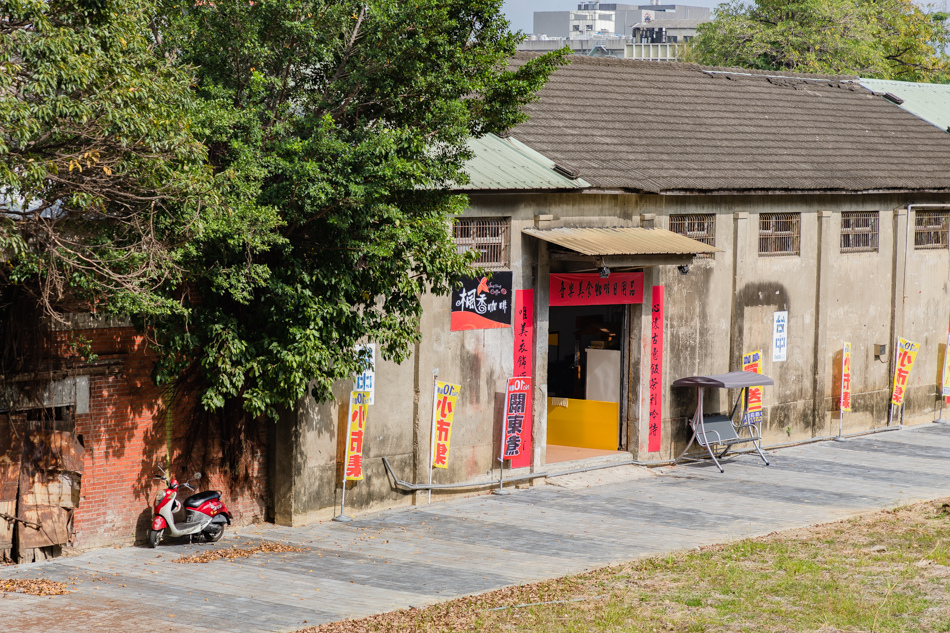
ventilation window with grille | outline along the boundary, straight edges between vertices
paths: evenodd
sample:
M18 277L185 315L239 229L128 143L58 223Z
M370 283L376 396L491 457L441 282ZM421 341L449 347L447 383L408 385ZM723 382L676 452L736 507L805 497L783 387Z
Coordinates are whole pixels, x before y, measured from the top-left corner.
M950 216L947 211L916 211L915 216L915 249L948 249L948 235L950 227Z
M800 254L801 214L797 213L774 213L772 214L760 214L759 221L759 256L784 256Z
M715 214L679 214L670 216L670 231L688 237L707 245L715 247ZM696 259L714 258L714 253L697 255Z
M842 212L841 219L840 252L877 252L879 248L879 212Z
M459 254L474 250L479 253L479 258L474 262L475 266L491 269L504 269L509 267L509 220L505 218L494 219L459 218L454 222L453 233L454 240Z

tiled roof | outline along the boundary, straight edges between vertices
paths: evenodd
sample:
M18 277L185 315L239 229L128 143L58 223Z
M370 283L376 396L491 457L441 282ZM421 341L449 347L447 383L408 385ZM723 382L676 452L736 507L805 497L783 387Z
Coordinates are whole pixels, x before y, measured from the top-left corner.
M598 188L674 193L679 192L913 191L950 190L950 136L861 87L856 78L709 68L699 65L572 56L570 64L557 70L540 94L540 100L525 107L531 119L513 129L511 135L564 167L576 169L580 177ZM533 54L519 53L512 63L522 64Z
M915 83L889 80L869 79L862 78L859 83L869 90L880 93L890 93L902 100L900 107L943 130L947 130L950 125L950 84Z
M488 134L480 138L468 140L468 145L475 156L465 164L464 170L470 178L469 184L453 187L459 190L513 190L570 189L585 188L589 186L584 180L571 178L555 171L555 163L542 155L514 139L503 139L493 134Z

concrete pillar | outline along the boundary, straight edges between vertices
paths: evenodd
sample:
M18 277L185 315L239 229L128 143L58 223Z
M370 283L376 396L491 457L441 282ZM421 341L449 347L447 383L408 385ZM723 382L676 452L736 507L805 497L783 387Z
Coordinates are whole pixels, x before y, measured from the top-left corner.
M748 212L735 212L733 216L733 275L731 329L729 371L737 371L742 369L743 339L744 334L741 329L742 320L741 315L736 312L743 308L736 305L735 299L743 288L751 265L750 260L758 255L752 237Z
M533 411L531 471L536 472L543 470L546 458L547 402L548 393L547 382L548 352L548 340L550 317L549 305L550 279L549 253L547 243L542 240L534 240L537 248L537 265L534 269L533 283L534 293L535 339L533 389L532 407Z
M839 231L835 231L835 215L829 211L819 211L817 215L817 241L814 319L814 353L813 410L811 430L812 437L831 435L828 401L825 390L829 374L833 371L831 366L837 346L827 339L827 325L822 306L830 306L831 291L830 280L834 277L832 259L835 253L835 237L839 235Z
M891 386L891 378L894 374L896 361L895 353L898 345L898 339L902 334L905 298L905 279L906 257L909 249L908 238L908 224L910 220L906 208L898 208L893 211L894 248L893 255L892 286L892 303L890 333L888 373L888 390ZM898 424L900 420L891 420L889 413L888 424Z

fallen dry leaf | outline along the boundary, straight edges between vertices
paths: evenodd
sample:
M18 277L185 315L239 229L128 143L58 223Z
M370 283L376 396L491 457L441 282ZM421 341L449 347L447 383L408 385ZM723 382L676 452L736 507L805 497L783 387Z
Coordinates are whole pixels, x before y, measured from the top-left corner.
M232 560L240 558L245 558L257 553L270 553L301 552L302 550L296 547L274 542L265 542L254 547L248 548L242 548L234 547L211 550L202 553L189 556L183 555L177 559L173 560L174 563L206 563L218 560Z
M0 592L22 593L32 595L40 596L63 595L69 593L65 583L43 579L8 579L4 580L0 580Z

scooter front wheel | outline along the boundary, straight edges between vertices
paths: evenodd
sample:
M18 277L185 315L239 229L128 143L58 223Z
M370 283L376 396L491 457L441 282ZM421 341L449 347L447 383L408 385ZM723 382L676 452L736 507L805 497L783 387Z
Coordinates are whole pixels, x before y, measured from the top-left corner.
M225 524L214 524L202 533L205 541L211 543L219 541L223 535L225 527Z
M156 530L150 528L148 536L148 541L151 548L155 548L159 543L163 537L164 529Z

